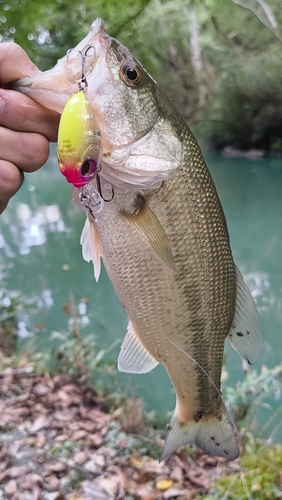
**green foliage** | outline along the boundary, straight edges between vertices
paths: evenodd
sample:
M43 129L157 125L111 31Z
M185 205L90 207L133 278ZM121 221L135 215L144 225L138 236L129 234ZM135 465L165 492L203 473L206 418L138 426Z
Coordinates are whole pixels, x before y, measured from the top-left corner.
M240 471L234 474L219 478L216 482L212 491L212 495L201 497L204 500L219 500L224 498L226 500L230 499L239 500L275 500L281 499L281 489L280 478L282 463L282 446L268 447L263 445L255 444L248 452L241 457L240 462Z
M90 0L50 0L47 5L44 0L0 0L0 5L3 4L3 14L0 18L0 33L2 41L11 40L22 46L33 60L42 69L48 69L54 65L58 58L63 57L68 49L73 47L87 34L94 19L101 16L105 21L108 29L114 37L118 35L126 28L130 27L130 24L149 2L149 0L128 0L126 10L121 0L98 0L94 2Z
M223 392L223 398L228 404L232 411L233 418L239 427L250 428L257 434L259 429L260 437L269 437L261 434L267 432L268 424L263 429L260 424L256 429L256 418L257 410L263 408L270 410L269 400L278 401L280 398L282 387L282 363L272 368L268 368L263 365L259 374L256 370L248 369L243 380L237 382L236 387L226 387ZM276 411L272 411L271 418L271 422L273 425L276 417Z
M34 349L34 340L32 335L30 342L26 346L29 356L30 361L36 366L36 371L49 372L65 373L72 376L81 377L85 380L95 378L96 386L98 385L97 376L100 372L104 375L108 374L107 382L110 384L115 371L115 364L108 356L117 344L119 340L107 348L97 350L96 345L95 334L92 332L82 335L82 330L84 327L81 317L77 314L75 304L72 303L70 309L71 314L68 323L68 329L60 331L54 331L49 334L45 342L43 351Z
M0 344L2 352L7 356L14 352L17 343L18 323L19 316L23 314L23 311L31 308L35 300L21 296L19 292L13 291L8 291L3 286L0 290Z
M220 147L229 144L244 149L252 147L273 150L282 148L281 130L282 116L282 59L281 54L282 12L280 0L192 0L128 0L125 7L123 0L83 0L50 0L47 7L43 0L0 0L4 11L0 19L0 36L4 40L14 40L22 46L41 69L49 68L71 48L75 46L87 33L93 20L98 16L104 19L108 32L130 48L165 90L198 134L204 132L213 145Z

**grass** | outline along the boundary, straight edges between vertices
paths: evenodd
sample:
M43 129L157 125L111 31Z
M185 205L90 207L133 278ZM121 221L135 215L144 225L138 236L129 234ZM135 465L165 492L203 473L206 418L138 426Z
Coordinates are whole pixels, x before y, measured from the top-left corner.
M223 476L217 480L210 495L202 497L202 500L270 500L281 499L282 494L281 490L282 474L282 445L268 446L257 441L251 446L249 445L248 449L244 455L240 458L240 470L234 474Z

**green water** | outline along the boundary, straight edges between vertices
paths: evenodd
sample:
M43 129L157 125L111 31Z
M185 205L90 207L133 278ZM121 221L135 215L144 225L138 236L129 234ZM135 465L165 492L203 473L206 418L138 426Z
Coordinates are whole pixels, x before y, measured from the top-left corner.
M43 350L47 348L47 337L51 331L65 329L69 318L64 313L64 304L74 301L78 306L78 312L86 326L85 332L94 332L99 347L106 347L124 336L127 320L104 269L97 285L94 280L92 264L87 264L82 258L79 240L85 217L84 213L74 206L71 200L71 189L59 172L54 150L48 164L36 174L27 175L23 187L10 203L8 208L1 217L0 248L0 267L4 274L4 284L10 290L20 290L22 294L35 299L39 312L30 314L27 309L20 320L20 336L24 337L29 332L33 332L39 322L45 327L32 337L35 346ZM206 160L216 185L226 215L234 258L256 299L261 318L265 344L259 361L255 365L258 369L262 363L271 367L281 361L282 353L282 184L282 161L278 159L267 159L255 161L244 159L228 159L215 154L206 154ZM146 375L119 374L118 384L123 390L135 393L145 398L147 409L155 409L160 412L172 410L174 406L174 394L169 380L161 366ZM241 358L227 345L227 368L230 373L228 383L233 384L243 376ZM119 351L117 346L112 356L116 357Z

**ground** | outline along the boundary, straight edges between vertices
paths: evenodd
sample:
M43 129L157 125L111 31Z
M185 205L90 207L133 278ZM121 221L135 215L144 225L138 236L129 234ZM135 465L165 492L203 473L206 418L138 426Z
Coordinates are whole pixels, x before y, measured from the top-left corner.
M0 374L0 499L23 500L105 500L116 499L139 500L169 499L189 500L208 493L215 478L240 469L236 460L228 464L222 459L211 458L197 451L182 450L160 465L158 458L163 442L154 431L141 422L140 409L136 401L128 400L125 407L110 408L103 396L87 386L84 379L76 379L66 375L37 374L29 367L9 368Z

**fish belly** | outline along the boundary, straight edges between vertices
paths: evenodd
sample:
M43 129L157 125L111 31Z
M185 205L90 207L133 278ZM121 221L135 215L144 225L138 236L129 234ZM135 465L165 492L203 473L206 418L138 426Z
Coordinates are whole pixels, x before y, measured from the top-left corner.
M133 200L137 193L124 193L116 189L114 198L97 217L97 224L105 267L141 343L156 361L162 363L170 376L176 392L178 417L181 421L198 420L204 415L217 414L222 401L219 395L224 341L228 333L234 313L236 288L234 264L231 255L225 221L212 180L200 155L198 162L184 164L171 179L164 182L157 192L147 198L147 203L164 229L171 247L175 266L174 271L164 262L128 221L124 216L122 207L128 207L130 196Z

